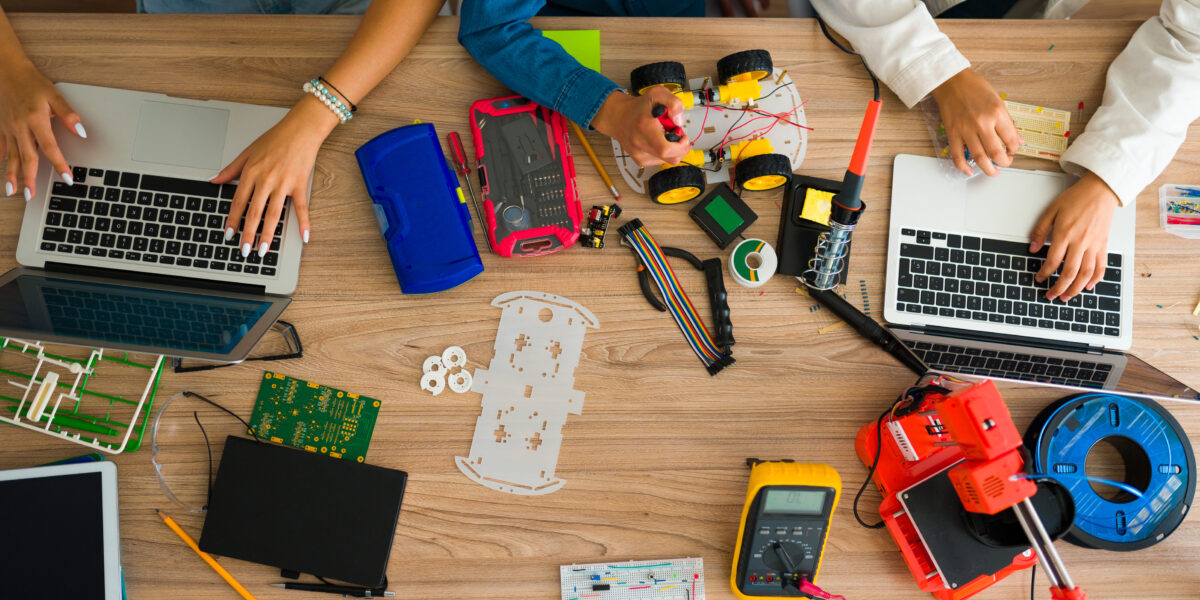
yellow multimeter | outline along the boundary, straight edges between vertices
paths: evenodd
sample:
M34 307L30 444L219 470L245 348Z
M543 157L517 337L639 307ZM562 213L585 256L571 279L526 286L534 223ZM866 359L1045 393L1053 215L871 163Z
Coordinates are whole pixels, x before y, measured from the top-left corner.
M832 468L823 464L747 459L752 469L731 570L731 584L734 595L743 600L765 597L809 597L800 591L801 579L815 584L832 516L840 496L841 482L839 474Z

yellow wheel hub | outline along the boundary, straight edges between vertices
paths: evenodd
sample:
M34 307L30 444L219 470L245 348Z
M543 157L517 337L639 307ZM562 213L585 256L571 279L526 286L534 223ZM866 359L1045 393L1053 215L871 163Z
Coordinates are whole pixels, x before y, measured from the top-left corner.
M763 191L773 189L783 185L787 182L787 177L780 175L765 175L748 180L742 185L745 189L753 191Z
M731 77L729 81L734 82L757 81L762 79L769 74L767 71L750 71L750 72L739 74Z
M692 199L701 193L702 189L692 186L686 186L666 191L656 198L656 202L663 204L674 204L684 202Z
M656 85L660 85L665 88L669 91L673 93L678 91L682 89L681 85L671 82L673 83L664 83L646 86L637 91L639 96L644 95L651 89Z

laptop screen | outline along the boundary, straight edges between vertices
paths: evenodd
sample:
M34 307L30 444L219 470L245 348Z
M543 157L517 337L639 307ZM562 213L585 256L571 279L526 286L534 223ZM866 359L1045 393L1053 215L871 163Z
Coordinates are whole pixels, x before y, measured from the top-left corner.
M53 274L21 269L17 275L0 279L0 335L36 340L215 360L240 361L287 305L287 300L232 293L222 293L160 285L129 283L92 277Z

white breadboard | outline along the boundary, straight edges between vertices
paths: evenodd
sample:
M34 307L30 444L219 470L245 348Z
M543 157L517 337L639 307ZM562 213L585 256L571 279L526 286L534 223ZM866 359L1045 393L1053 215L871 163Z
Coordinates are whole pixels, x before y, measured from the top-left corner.
M1019 133L1025 141L1016 154L1030 157L1057 160L1067 150L1070 132L1070 112L1062 110L1013 102L1005 100L1006 107Z
M704 600L703 558L651 560L564 565L560 569L562 600Z

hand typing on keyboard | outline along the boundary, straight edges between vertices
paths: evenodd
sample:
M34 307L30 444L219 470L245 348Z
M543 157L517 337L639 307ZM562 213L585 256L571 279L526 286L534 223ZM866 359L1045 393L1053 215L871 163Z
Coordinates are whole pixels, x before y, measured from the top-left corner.
M996 166L1007 167L1012 163L1012 157L1024 142L1019 135L1003 101L986 79L968 68L955 75L931 92L938 104L946 132L950 155L956 167L969 177L973 173L963 152L964 145L981 169L990 177L998 173Z
M2 10L0 10L0 54L0 159L7 158L7 165L4 175L4 195L13 196L19 188L28 202L37 191L38 149L45 155L64 182L72 184L72 172L58 147L51 125L51 119L57 117L71 131L83 138L87 136L78 116L49 80L38 71L20 49L19 43Z
M1119 205L1118 197L1097 175L1089 172L1055 199L1038 221L1031 235L1030 252L1038 252L1048 239L1051 243L1044 264L1035 276L1038 282L1046 281L1061 265L1061 272L1056 282L1046 291L1046 297L1051 300L1059 296L1065 303L1085 289L1090 290L1103 279L1106 270L1108 237L1114 212Z
M307 204L309 175L314 166L317 153L325 139L339 122L334 113L309 94L303 98L281 121L257 139L211 181L215 183L227 183L240 178L226 225L225 240L233 239L244 212L245 218L239 245L242 256L248 256L252 250L263 256L268 251L276 225L280 221L286 197L293 200L303 241L308 243L310 227Z

